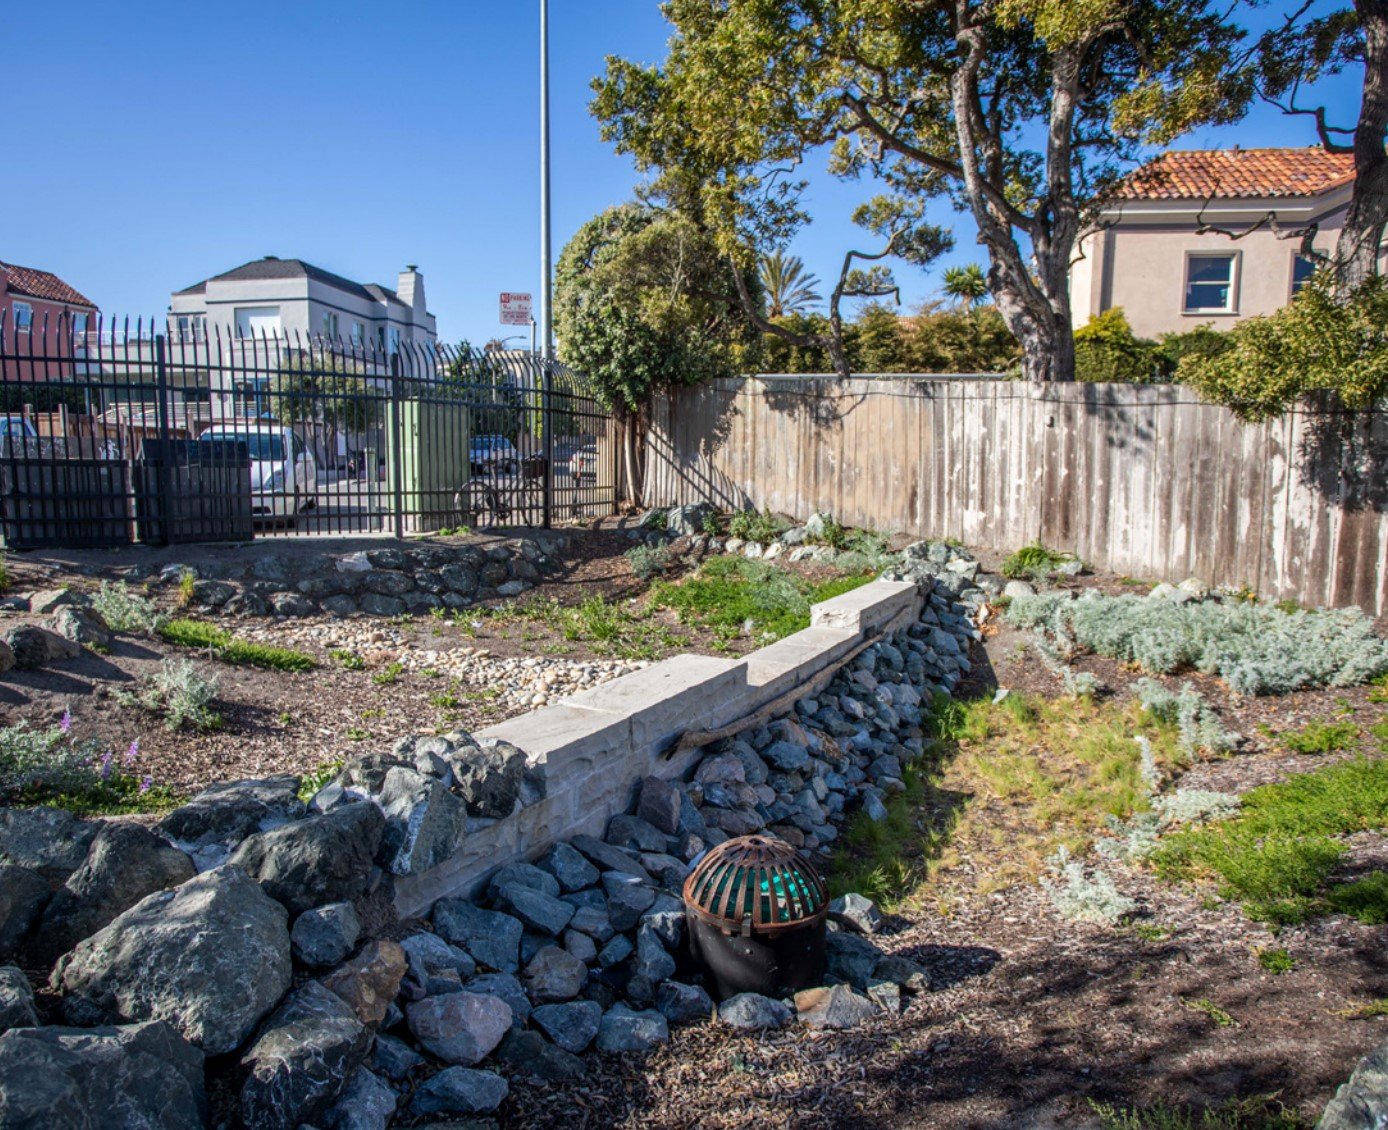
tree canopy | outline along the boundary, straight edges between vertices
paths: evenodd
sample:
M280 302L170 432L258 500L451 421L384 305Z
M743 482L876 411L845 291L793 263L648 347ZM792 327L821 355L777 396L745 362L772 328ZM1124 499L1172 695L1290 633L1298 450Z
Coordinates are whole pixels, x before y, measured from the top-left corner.
M1205 0L717 0L670 0L663 8L675 31L665 63L651 68L611 58L592 105L607 137L655 176L654 190L708 231L715 248L741 266L754 262L758 253L783 247L806 220L800 166L823 152L833 172L849 178L871 175L889 191L865 201L854 217L876 240L868 249L849 249L830 302L828 348L839 371L846 371L837 298L891 294L895 284L883 261L893 257L924 266L950 245L949 234L926 219L926 203L940 197L971 213L989 257L987 281L998 311L1022 346L1024 373L1034 380L1070 380L1075 372L1067 278L1070 260L1089 210L1147 143L1166 141L1197 124L1236 120L1251 93L1247 78L1233 56L1242 33Z

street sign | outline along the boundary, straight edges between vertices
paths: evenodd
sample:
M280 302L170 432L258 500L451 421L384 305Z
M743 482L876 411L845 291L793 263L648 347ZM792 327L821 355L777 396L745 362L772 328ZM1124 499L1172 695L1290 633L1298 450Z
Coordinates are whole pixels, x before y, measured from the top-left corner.
M500 292L500 320L502 325L529 325L532 320L532 297L531 293Z

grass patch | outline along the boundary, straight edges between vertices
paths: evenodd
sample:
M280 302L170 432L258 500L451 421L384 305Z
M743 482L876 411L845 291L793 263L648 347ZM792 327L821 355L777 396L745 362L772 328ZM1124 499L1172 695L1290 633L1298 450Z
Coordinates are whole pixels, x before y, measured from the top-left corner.
M19 806L50 805L85 815L117 815L126 813L167 811L181 802L181 796L168 787L155 784L151 776L140 769L138 741L133 742L120 754L93 738L80 738L74 734L70 717L58 725L38 730L25 721L0 729L0 803Z
M707 628L726 641L745 635L764 642L774 641L809 626L811 605L854 589L874 579L870 571L836 578L818 584L765 562L738 557L719 557L706 560L696 574L678 583L659 583L652 589L651 606L672 609L683 623Z
M1358 728L1350 722L1326 723L1317 721L1309 724L1302 730L1285 732L1279 735L1283 746L1291 752L1306 754L1327 753L1350 748L1354 745L1358 737Z
M1285 974L1295 968L1296 963L1286 949L1278 947L1256 950L1257 961L1263 969L1275 975Z
M1388 1017L1388 998L1382 998L1351 1009L1343 1010L1334 1014L1338 1017L1344 1019L1370 1019L1382 1017Z
M392 685L399 681L404 671L404 664L398 661L393 661L380 671L373 674L372 680L376 685L385 686Z
M1388 924L1388 872L1377 871L1352 882L1333 886L1327 894L1327 901L1331 909L1348 915L1367 925L1379 925Z
M1200 998L1190 999L1182 997L1180 1002L1188 1009L1202 1013L1210 1019L1219 1028L1237 1027L1237 1021L1223 1008L1208 998Z
M1158 874L1169 880L1215 878L1222 898L1239 901L1251 918L1279 925L1296 924L1328 909L1326 882L1346 851L1336 837L1364 830L1381 829L1388 823L1388 761L1358 759L1255 789L1244 795L1240 812L1230 818L1172 833L1151 857ZM1365 898L1371 913L1378 886L1367 887L1354 897Z
M271 646L237 639L220 627L206 622L189 619L171 619L156 627L156 634L167 643L211 652L213 657L224 662L286 672L301 672L317 666L312 656L296 650Z
M533 598L527 601L474 611L485 616L494 627L503 628L508 624L532 624L546 627L571 642L588 644L596 654L626 659L655 659L689 644L688 636L671 630L643 610L605 600L595 594L576 605L565 605L552 598Z
M1284 1109L1274 1095L1231 1101L1200 1110L1161 1103L1144 1108L1121 1108L1091 1101L1090 1106L1099 1120L1100 1130L1306 1130L1311 1124L1294 1112Z
M1011 579L1031 579L1044 580L1053 574L1060 566L1074 560L1072 555L1046 549L1039 540L1019 549L1005 559L1001 566L1000 571L1004 577Z

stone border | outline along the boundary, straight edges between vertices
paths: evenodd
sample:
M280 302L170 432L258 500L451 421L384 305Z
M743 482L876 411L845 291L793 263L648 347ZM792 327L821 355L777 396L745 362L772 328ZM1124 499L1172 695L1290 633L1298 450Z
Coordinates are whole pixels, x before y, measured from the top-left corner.
M694 748L673 757L666 756L686 731L716 729L752 714L806 683L870 638L915 621L925 601L914 582L877 580L812 607L810 627L737 660L683 654L475 733L477 739L500 739L525 751L530 766L542 770L547 792L543 799L485 827L470 829L459 852L423 874L395 877L394 906L401 918L424 915L438 898L473 895L497 867L537 855L554 844L584 833L601 837L611 817L631 810L638 782L647 777L681 779L704 755Z

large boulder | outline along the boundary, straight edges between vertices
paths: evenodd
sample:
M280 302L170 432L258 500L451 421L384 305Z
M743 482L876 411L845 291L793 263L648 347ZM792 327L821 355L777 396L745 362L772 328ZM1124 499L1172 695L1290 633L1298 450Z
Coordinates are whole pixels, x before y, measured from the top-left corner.
M206 788L186 804L169 813L160 823L159 828L172 839L189 844L219 843L233 845L250 835L300 817L305 809L298 797L299 779L289 774L276 777L217 783Z
M23 625L11 629L4 635L4 641L13 652L15 668L19 670L35 670L51 663L76 658L81 652L80 645L49 630L35 625Z
M1388 1125L1388 1042L1384 1042L1360 1060L1346 1083L1340 1086L1326 1107L1316 1130L1379 1130Z
M461 991L428 998L409 1004L405 1010L410 1030L419 1044L438 1058L452 1064L472 1065L486 1057L498 1044L512 1025L511 1007L498 997Z
M176 888L148 896L61 958L52 976L53 987L64 994L64 1011L71 1024L88 1025L114 1021L164 1020L209 1055L225 1054L237 1048L290 987L292 972L287 912L237 867L221 867L197 876Z
M47 967L81 940L92 935L148 895L190 880L196 871L189 857L140 825L132 823L111 823L104 825L90 846L86 859L48 904L30 950L38 964Z
M558 936L572 919L575 909L572 904L517 882L511 882L503 885L497 893L496 903L499 909L514 916L532 931L549 936Z
M10 865L0 865L0 961L8 960L24 949L32 928L40 921L43 910L52 895L52 888L39 872L28 868Z
M467 811L462 801L449 790L442 780L402 765L395 765L386 771L378 799L386 818L386 827L381 849L383 865L394 874L403 876L423 873L443 862L458 851L466 832Z
M471 816L501 818L511 815L519 798L527 767L525 753L512 744L500 740L487 742L453 763L455 787Z
M38 1026L39 1020L35 1007L32 988L21 969L13 967L0 967L0 1033L13 1028Z
M0 1035L0 1126L20 1128L79 1127L94 1130L184 1130L205 1125L208 1111L203 1075L203 1054L163 1021L153 1021L124 1027L74 1028L57 1027L19 1028Z
M370 1048L372 1035L343 1000L319 983L310 981L294 993L268 1020L240 1062L248 1073L240 1095L241 1112L246 1126L267 1130L294 1130L303 1123L312 1123L336 1101L353 1071L361 1064Z
M533 1022L541 1029L561 1048L571 1053L581 1053L591 1044L597 1034L602 1016L602 1007L596 1001L585 1000L566 1003L545 1004L535 1009L532 1015Z
M58 609L52 620L53 631L59 636L75 645L104 649L111 645L112 634L103 617L95 610L77 606L69 605Z
M362 895L368 888L374 856L381 843L385 821L379 809L368 801L348 804L321 815L307 817L246 839L228 860L260 883L267 893L296 915L331 902L349 901Z
M43 807L28 809L0 808L0 864L22 867L35 871L54 886L61 884L82 865L100 825L78 819L65 810Z

